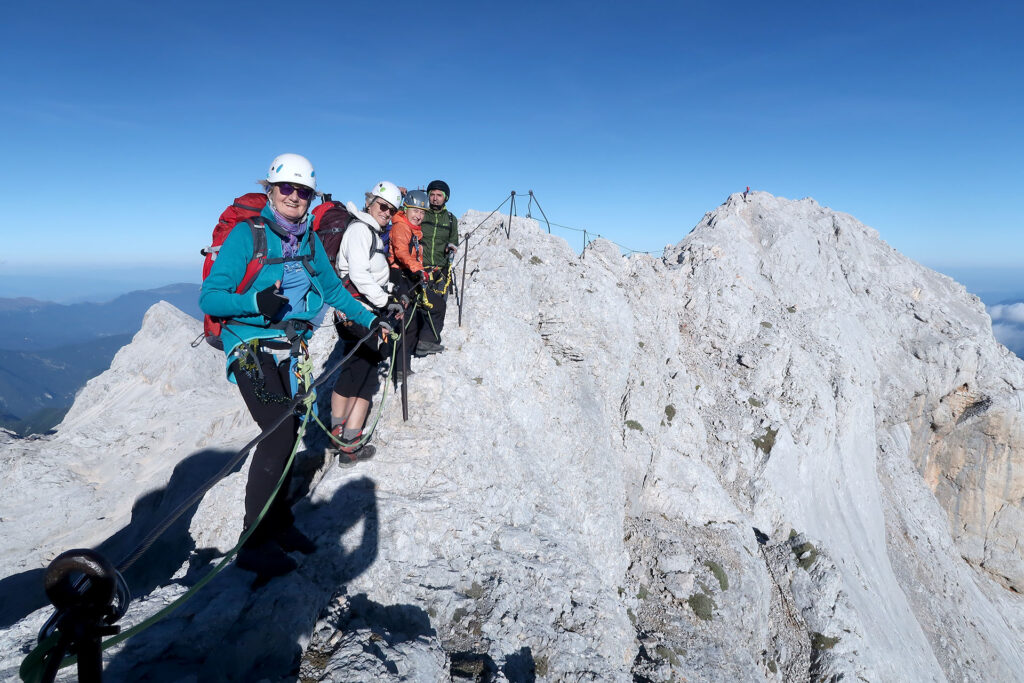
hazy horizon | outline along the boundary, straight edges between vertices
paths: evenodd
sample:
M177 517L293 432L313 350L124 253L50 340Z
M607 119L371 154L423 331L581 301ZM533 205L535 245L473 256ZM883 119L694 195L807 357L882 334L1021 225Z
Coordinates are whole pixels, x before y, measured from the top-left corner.
M152 266L116 268L107 267L101 271L94 267L88 267L43 269L35 267L0 265L0 298L29 298L63 304L89 302L101 303L131 291L148 290L179 283L200 284L202 260L197 258L197 263L190 266ZM1024 268L1008 267L949 266L943 267L927 266L956 280L988 306L1024 301Z
M181 283L200 284L201 278L202 260L197 258L197 264L189 267L182 266L107 268L100 270L96 268L54 268L49 270L40 268L0 266L0 298L29 298L63 304L90 302L101 303L131 291L156 289L168 285Z

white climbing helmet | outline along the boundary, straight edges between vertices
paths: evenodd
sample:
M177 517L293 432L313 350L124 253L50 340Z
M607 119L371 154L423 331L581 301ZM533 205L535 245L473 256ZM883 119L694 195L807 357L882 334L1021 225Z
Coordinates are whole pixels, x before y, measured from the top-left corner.
M380 198L391 204L395 209L402 207L402 193L396 185L387 181L381 181L375 185L369 194L371 196Z
M285 182L299 184L315 190L316 184L315 171L310 161L301 155L290 153L286 153L278 156L274 159L267 174L266 181L271 184Z

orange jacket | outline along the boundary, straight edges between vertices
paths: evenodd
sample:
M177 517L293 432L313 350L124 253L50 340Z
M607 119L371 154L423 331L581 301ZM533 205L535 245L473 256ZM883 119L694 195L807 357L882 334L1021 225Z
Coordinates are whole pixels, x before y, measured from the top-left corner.
M392 227L390 232L388 252L388 260L391 267L397 269L401 269L409 273L418 274L424 270L423 259L422 261L423 251L421 244L422 234L420 227L414 225L409 222L405 212L398 212L392 219Z

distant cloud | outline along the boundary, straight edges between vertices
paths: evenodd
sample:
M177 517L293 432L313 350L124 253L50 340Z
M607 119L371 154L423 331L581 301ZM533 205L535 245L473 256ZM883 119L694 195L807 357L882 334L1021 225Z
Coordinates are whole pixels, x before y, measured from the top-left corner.
M1005 304L1000 304L987 307L988 312L993 322L993 333L996 339L1019 357L1024 358L1024 301Z
M1010 323L1018 325L1024 325L1024 302L1009 304L1000 304L989 307L988 311L994 323Z
M1024 327L1017 327L1012 325L1002 324L993 324L993 333L997 340L1013 352L1019 357L1024 358Z

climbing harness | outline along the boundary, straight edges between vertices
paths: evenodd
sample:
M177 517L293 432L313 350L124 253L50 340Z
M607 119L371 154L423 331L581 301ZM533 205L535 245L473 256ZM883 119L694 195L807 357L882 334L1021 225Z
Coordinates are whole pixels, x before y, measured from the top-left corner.
M416 306L420 306L429 309L433 308L433 306L430 302L426 293L426 285L420 283L415 286L416 293L414 296L414 301ZM408 328L408 322L404 327Z
M260 402L266 405L279 404L284 405L290 403L291 399L287 396L269 391L266 387L266 381L258 354L259 352L268 348L257 340L252 340L236 348L236 352L238 356L238 369L251 381L254 394Z
M439 266L431 269L432 272L430 290L437 295L443 296L447 294L448 289L452 282L452 265L451 261L447 261L445 268ZM443 282L441 287L434 286L434 274L441 275L437 280L439 284ZM428 307L432 307L424 296L423 301L427 302Z

